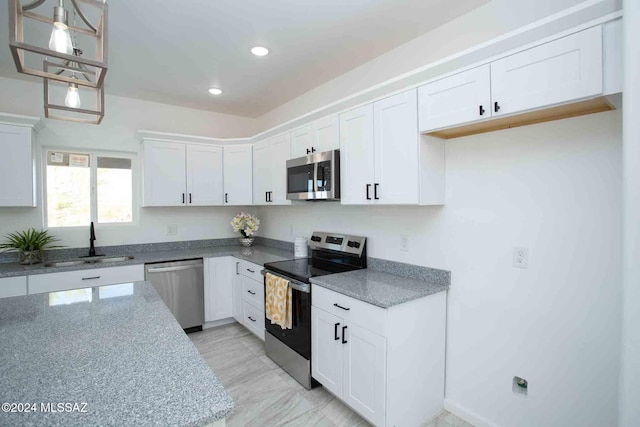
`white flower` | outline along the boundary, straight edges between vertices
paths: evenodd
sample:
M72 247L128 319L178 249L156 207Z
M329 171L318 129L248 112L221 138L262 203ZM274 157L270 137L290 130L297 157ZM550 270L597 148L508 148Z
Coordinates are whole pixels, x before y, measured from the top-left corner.
M235 216L230 223L234 231L239 232L245 237L253 236L255 232L259 229L260 220L252 214L244 212L241 212Z

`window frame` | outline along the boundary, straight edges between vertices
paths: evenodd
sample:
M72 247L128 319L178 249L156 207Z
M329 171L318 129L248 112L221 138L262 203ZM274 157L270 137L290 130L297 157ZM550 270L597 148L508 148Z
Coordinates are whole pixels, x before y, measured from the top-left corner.
M49 151L57 152L86 154L90 156L90 221L93 221L97 228L111 228L134 227L139 225L139 199L138 176L140 172L138 162L138 156L135 152L99 150L75 147L47 147L43 146L41 155L42 175L42 198L43 226L45 229L58 230L79 230L87 228L89 224L85 225L69 226L51 226L48 224L47 181L48 177L47 168L47 155ZM97 174L97 157L110 157L131 159L132 183L132 221L124 223L104 223L98 222Z

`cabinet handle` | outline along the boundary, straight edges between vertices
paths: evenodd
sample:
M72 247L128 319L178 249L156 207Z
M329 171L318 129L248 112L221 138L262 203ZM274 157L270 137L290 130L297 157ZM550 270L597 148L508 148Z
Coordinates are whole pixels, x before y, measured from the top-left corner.
M313 153L316 151L314 147L312 147L311 150L312 154Z
M306 151L307 155L310 154L310 151L307 147Z
M247 272L248 271L251 273L255 273L255 271L247 268Z
M484 115L485 111L485 110L481 104L479 107L479 114L480 116Z
M494 103L494 111L497 112L499 111L501 107L499 105L497 101L495 102Z
M347 342L347 340L345 338L345 332L347 328L347 326L343 326L342 329L342 344L346 344Z
M335 323L334 328L334 340L340 340L340 337L338 335L338 328L340 324L341 323Z
M189 204L192 204L192 193L189 193Z
M257 294L253 291L249 290L247 292L250 294L255 296Z
M269 191L268 194L268 202L272 202L272 191Z
M228 193L225 193L225 203L228 203Z
M82 278L83 282L85 280L93 280L100 279L101 276L96 276L92 277L84 277Z
M374 186L374 198L375 200L379 200L378 193L378 188L379 184L377 183L375 183Z
M370 194L370 190L371 184L366 184L366 198L367 200L371 200Z
M185 204L185 193L182 193L182 204Z
M268 202L269 201L268 196L269 192L267 190L265 193L265 202Z
M346 311L349 311L350 309L351 308L347 308L343 307L336 303L333 304L333 305L338 308L342 309Z
M237 275L241 274L239 272L239 266L240 262L236 262L236 275Z
M248 319L252 321L252 322L256 322L256 319L255 319L250 316L248 316Z

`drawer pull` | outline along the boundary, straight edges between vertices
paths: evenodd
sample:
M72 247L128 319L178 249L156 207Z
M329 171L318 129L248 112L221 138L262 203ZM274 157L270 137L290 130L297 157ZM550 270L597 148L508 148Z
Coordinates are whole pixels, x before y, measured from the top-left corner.
M342 344L346 344L347 342L347 340L345 338L345 332L347 328L347 326L343 326L342 329Z
M255 273L255 271L247 268L247 271L251 273Z
M340 337L338 335L338 328L340 324L341 323L335 323L334 328L334 340L340 340Z
M351 308L347 308L343 307L336 303L332 304L336 307L346 311L349 311L350 309Z
M250 316L248 316L248 319L252 321L252 322L256 322L256 319L255 319Z
M101 276L96 276L92 277L84 277L82 278L83 282L85 280L91 280L100 279Z
M252 295L256 295L256 293L254 291L250 290L247 291L247 292Z

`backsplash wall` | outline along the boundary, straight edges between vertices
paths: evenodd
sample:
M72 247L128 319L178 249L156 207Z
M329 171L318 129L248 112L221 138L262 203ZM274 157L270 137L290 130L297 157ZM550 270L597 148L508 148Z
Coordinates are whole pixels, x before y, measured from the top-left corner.
M452 282L448 297L447 372L446 404L473 415L483 425L556 426L579 425L616 425L620 339L621 273L621 112L615 111L446 141L447 205L435 207L344 206L337 203L307 203L284 207L260 207L258 211L262 224L260 236L291 241L297 235L308 237L315 230L368 236L368 255L374 257L450 270ZM513 247L529 247L529 268L512 268ZM511 390L514 375L529 380L529 395L525 400ZM401 251L401 236L409 238L409 252ZM574 403L565 404L568 395Z

